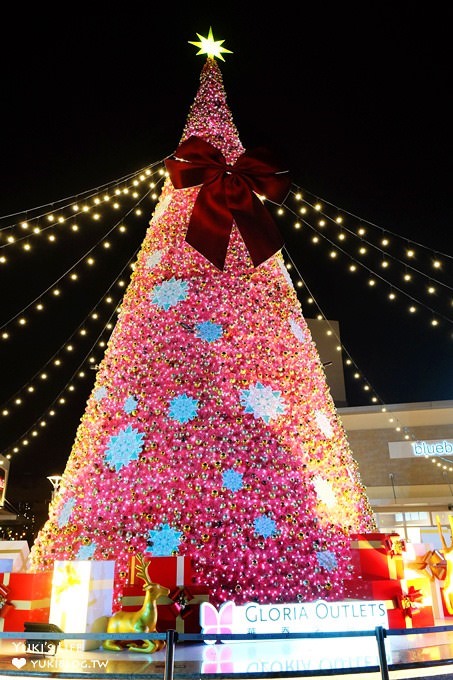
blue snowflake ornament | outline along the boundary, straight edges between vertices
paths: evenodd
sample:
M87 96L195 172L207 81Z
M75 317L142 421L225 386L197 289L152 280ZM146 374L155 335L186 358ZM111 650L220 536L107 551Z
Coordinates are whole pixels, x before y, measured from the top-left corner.
M136 399L132 396L129 396L125 401L123 406L123 410L128 414L131 414L136 408L138 403Z
M118 435L112 435L106 448L105 461L109 466L114 468L117 472L123 467L127 465L134 460L138 460L138 457L143 447L143 442L144 434L128 425L127 427L119 431Z
M323 551L317 551L316 555L319 565L325 569L330 572L336 570L338 566L337 560L335 554L331 551L325 550Z
M276 525L275 521L270 518L266 515L262 515L254 520L254 528L256 533L261 535L266 538L272 536L276 531Z
M160 250L155 250L148 256L146 260L146 264L147 268L152 269L158 265L160 263L164 253L164 251Z
M92 558L95 552L97 547L97 543L92 543L88 545L81 545L77 553L76 560L88 560Z
M261 418L267 423L272 419L276 418L281 414L285 412L286 405L281 398L281 392L273 390L271 387L267 387L258 382L248 390L242 390L240 397L240 402L245 408L245 413L253 413L255 419Z
M223 472L222 477L222 486L232 491L237 491L242 488L243 484L243 474L231 469L230 469Z
M182 532L178 531L166 524L162 524L155 530L148 530L148 543L151 543L151 547L148 550L152 555L161 557L170 556L178 550L182 534Z
M150 301L166 311L177 304L177 303L186 299L188 295L188 282L171 277L171 279L164 281L154 287L150 294Z
M306 338L305 334L302 328L298 322L294 319L290 319L289 323L294 336L302 343L305 342Z
M220 338L223 334L223 329L221 325L209 321L196 324L196 335L202 339L208 342L213 342Z
M194 399L186 394L183 394L176 397L171 400L168 414L171 419L179 421L181 423L185 423L197 416L198 400Z
M76 503L75 498L70 498L64 503L59 513L57 521L59 527L62 528L68 521L71 515L73 510Z
M288 285L292 288L293 288L293 283L288 271L287 267L283 261L282 260L279 264L280 269Z
M93 394L94 398L97 402L100 402L103 398L107 396L107 390L105 386L101 386L96 389Z

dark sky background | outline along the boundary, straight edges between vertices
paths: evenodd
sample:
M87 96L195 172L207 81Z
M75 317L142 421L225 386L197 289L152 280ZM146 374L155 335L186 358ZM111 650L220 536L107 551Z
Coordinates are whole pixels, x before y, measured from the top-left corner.
M297 185L358 217L442 253L452 254L451 181L451 13L437 2L420 12L413 3L342 3L334 6L318 3L274 6L267 10L259 3L233 2L220 6L196 2L183 7L139 2L119 7L76 4L62 5L56 13L44 6L28 9L10 6L10 18L3 21L0 45L2 66L0 214L5 215L55 201L122 176L170 154L178 145L205 59L188 42L212 30L230 51L220 63L229 104L244 147L268 146L280 155ZM392 310L377 296L343 282L345 269L318 266L313 249L293 248L291 252L330 316L340 322L342 338L366 378L388 404L453 399L452 326L445 321L434 331L424 317L410 318L401 306ZM2 403L26 381L74 323L70 318L81 306L80 301L71 300L55 310L54 323L36 329L36 334L0 347ZM42 476L63 470L89 390L88 384L62 419L13 461L11 474L18 477L26 471ZM38 267L18 256L14 276L0 269L1 317L5 321L21 304L42 289L47 275L59 272L51 251L43 249ZM5 450L20 434L24 421L5 426L0 419L0 450ZM130 252L142 241L147 220L131 237ZM106 276L114 263L106 261ZM452 261L447 259L452 285ZM351 403L361 404L352 393Z

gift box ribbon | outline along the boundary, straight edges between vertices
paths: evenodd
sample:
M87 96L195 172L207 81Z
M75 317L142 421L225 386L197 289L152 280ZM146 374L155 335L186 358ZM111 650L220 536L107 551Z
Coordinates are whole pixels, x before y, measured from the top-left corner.
M420 607L419 606L423 601L423 594L421 590L417 589L413 586L410 586L407 591L408 592L402 594L398 599L398 606L402 609L405 616L412 618L414 614L418 613Z
M9 602L8 601L9 588L5 587L4 585L0 585L0 616L5 619L8 612L14 609L14 605Z
M400 556L404 553L406 548L405 541L399 537L387 536L384 541L384 547L388 553L392 556Z

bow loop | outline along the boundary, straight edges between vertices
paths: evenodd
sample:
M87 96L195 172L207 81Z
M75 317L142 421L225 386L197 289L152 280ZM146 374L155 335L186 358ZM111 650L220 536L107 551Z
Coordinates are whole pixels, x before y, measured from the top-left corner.
M178 147L172 159L167 159L166 166L174 187L178 189L202 185L194 205L185 240L196 249L214 265L223 270L234 219L249 252L254 266L258 266L283 247L283 240L273 220L257 195L262 195L280 204L290 189L289 173L279 171L269 152L264 149L246 152L232 165L227 164L221 152L208 142L196 136L191 136Z

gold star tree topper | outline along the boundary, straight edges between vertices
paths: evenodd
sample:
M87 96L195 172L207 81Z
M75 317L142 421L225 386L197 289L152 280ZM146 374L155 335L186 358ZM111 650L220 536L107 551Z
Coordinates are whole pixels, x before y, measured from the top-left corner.
M207 37L204 37L197 33L199 41L189 41L189 44L192 44L200 48L196 55L205 54L210 58L216 57L224 61L222 53L232 53L231 51L223 47L224 40L214 40L211 26Z

